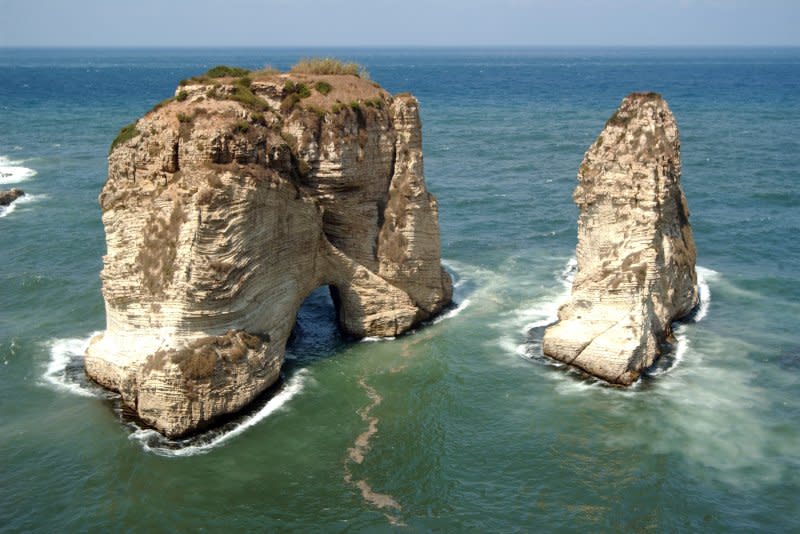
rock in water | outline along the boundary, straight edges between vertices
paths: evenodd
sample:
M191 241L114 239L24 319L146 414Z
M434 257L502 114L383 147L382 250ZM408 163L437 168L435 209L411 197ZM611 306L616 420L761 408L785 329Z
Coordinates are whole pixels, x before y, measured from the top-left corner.
M342 330L352 336L396 336L438 313L452 300L452 282L441 266L437 202L425 188L418 102L410 95L394 96L359 76L251 73L247 76L192 79L182 83L172 98L121 131L109 154L109 175L100 197L108 248L101 275L108 328L92 340L86 356L86 373L97 382L120 393L124 403L148 424L173 438L211 425L217 417L240 410L278 379L285 347L301 303L317 286L330 286Z
M0 206L8 206L17 199L25 194L22 190L15 188L10 189L12 190L4 191L0 191Z
M629 386L658 357L661 343L670 337L672 321L687 315L695 308L699 300L695 267L696 253L686 200L680 185L680 144L676 122L664 99L657 93L633 93L625 98L600 135L586 153L578 173L579 184L573 195L579 209L577 257L578 270L573 283L570 301L559 310L559 321L545 331L543 343L544 353L612 383Z

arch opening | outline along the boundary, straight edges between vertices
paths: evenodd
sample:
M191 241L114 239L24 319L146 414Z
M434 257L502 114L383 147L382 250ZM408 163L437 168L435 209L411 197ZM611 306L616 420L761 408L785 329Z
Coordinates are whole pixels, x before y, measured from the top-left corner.
M346 337L342 334L338 321L338 312L339 304L334 296L337 292L333 286L322 285L316 288L304 300L297 314L294 327L286 345L285 358L287 366L304 366L316 360L322 359L330 356L346 343Z

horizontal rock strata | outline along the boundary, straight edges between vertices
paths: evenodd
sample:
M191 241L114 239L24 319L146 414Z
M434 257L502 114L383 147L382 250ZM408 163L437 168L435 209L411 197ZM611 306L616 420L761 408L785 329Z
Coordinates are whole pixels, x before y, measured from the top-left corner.
M392 96L371 82L351 75L258 74L235 77L188 79L178 89L175 96L121 131L110 152L108 179L100 195L107 246L101 277L107 317L107 330L92 340L86 355L86 372L93 380L120 393L123 401L145 422L173 438L203 428L221 416L241 409L278 379L285 347L301 303L317 286L330 286L342 330L352 336L396 336L438 313L451 301L451 280L441 267L437 204L424 183L421 132L417 101L410 95Z
M543 343L544 353L612 383L629 386L658 357L661 344L671 335L671 323L691 312L699 301L695 268L696 254L685 196L680 185L680 146L677 125L666 103L660 95L634 93L625 98L600 135L586 153L580 168L574 199L579 208L577 259L578 267L569 302L560 309L558 322L546 330Z

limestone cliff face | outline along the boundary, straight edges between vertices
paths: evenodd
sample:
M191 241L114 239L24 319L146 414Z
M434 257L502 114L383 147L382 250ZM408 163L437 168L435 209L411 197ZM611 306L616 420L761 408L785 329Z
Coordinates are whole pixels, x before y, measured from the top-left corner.
M659 95L634 93L625 98L600 135L585 155L578 174L579 183L573 195L579 209L577 258L578 268L569 302L559 310L559 322L547 329L544 338L544 353L613 383L629 385L658 357L661 343L670 336L672 321L688 314L699 303L695 267L696 251L688 219L689 213L680 182L680 143L675 120L665 101Z
M180 436L211 424L216 417L238 411L278 379L286 344L302 301L318 286L330 285L342 330L353 336L394 336L433 316L451 301L451 280L441 267L437 203L425 187L422 163L421 128L417 102L412 96L392 96L370 82L354 76L264 74L250 77L191 80L179 87L174 100L157 107L126 129L111 149L107 181L100 196L107 243L102 279L108 328L92 341L86 356L86 373L98 383L120 392L124 402L146 422L169 436Z

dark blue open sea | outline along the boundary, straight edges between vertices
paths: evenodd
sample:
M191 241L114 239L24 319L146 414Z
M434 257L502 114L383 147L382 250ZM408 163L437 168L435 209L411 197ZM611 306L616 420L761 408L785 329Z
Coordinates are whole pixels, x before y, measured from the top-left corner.
M654 532L799 532L800 521L800 49L400 49L316 50L0 49L0 189L22 187L28 195L0 213L0 532L249 531ZM421 100L427 184L439 198L443 255L456 281L457 308L440 321L396 340L346 343L336 333L330 299L318 290L304 304L285 370L283 388L230 425L184 443L169 443L122 416L115 401L85 382L81 356L90 335L106 324L98 274L105 248L97 197L105 178L107 148L118 130L173 93L178 81L219 64L287 68L300 57L321 54L362 62L375 80L392 92L411 91ZM613 389L546 362L526 332L549 321L568 290L576 239L576 210L570 199L582 155L627 92L661 91L677 118L682 138L683 178L697 245L703 304L693 323L680 326L675 350L630 390ZM367 441L363 463L353 462L349 451L360 436Z

